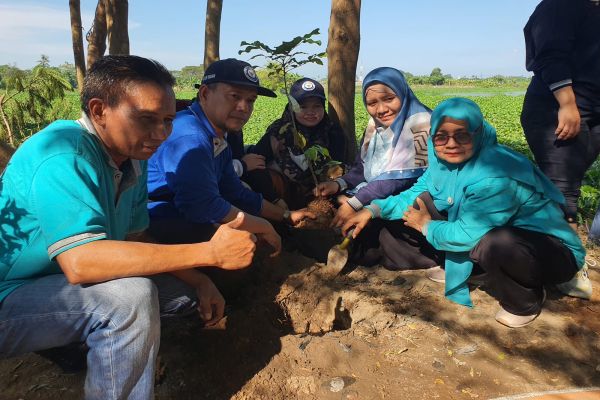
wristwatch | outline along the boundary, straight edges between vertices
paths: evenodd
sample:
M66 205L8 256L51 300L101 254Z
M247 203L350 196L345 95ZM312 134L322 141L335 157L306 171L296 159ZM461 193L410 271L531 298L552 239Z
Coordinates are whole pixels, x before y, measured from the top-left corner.
M289 224L291 224L291 212L288 210L284 210L283 215L283 221Z

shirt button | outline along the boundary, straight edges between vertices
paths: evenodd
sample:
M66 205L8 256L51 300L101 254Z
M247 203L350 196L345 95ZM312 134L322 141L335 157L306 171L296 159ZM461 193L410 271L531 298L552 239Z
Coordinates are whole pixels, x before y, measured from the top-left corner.
M451 205L453 204L453 199L452 197L448 197L447 199L447 203Z

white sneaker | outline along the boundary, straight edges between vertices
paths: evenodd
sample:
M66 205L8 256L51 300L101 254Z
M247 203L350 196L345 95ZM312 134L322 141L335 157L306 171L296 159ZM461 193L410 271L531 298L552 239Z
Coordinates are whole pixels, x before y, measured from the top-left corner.
M505 326L512 328L516 328L523 327L531 323L540 315L542 308L535 314L523 316L513 314L501 307L495 316L496 321ZM542 306L546 299L546 292L544 288L543 293Z
M585 299L591 299L593 289L591 280L589 278L587 269L589 268L585 265L582 269L578 271L572 279L566 282L562 283L556 285L561 292L565 294L573 297L577 297Z
M440 283L445 283L445 271L441 266L436 266L430 268L426 270L426 274L427 278L435 282ZM486 281L486 273L475 275L471 275L468 279L468 283L478 286L483 286Z
M440 283L445 283L445 271L442 267L438 266L433 267L426 270L426 274L427 278L435 282Z
M533 322L539 315L541 311L535 314L525 316L521 316L513 314L502 308L496 313L495 317L496 321L505 326L512 328L516 328L523 327Z

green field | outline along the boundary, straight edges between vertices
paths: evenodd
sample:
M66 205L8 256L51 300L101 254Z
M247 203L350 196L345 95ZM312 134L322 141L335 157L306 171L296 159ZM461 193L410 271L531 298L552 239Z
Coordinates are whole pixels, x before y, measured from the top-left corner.
M524 96L524 89L511 87L503 88L444 87L443 87L424 86L415 88L415 94L426 105L432 108L448 97L461 96L470 98L479 104L486 118L498 131L499 141L529 155L529 150L525 141L519 118ZM244 139L247 144L255 143L264 133L269 124L280 117L287 102L282 95L276 98L259 97L256 103L254 112L250 120L244 128ZM355 98L356 124L356 135L358 141L369 118L359 93ZM194 97L194 92L179 92L176 97L186 99Z
M524 90L511 87L482 88L472 87L445 87L422 86L414 88L415 93L420 100L432 109L443 100L450 97L459 96L471 98L480 105L486 119L497 128L499 141L529 155L529 151L519 121L519 117L524 95ZM254 112L250 120L244 128L244 137L247 144L255 143L264 133L269 124L281 116L287 101L280 95L276 98L259 97L256 103ZM22 138L26 138L42 127L45 122L57 119L78 119L80 114L78 93L70 91L64 99L55 101L54 107L43 123L31 121L25 127L26 132L21 132ZM356 112L356 135L358 141L369 118L364 107L360 93L355 96ZM194 97L195 91L181 91L176 93L178 99L189 99Z
M469 98L475 101L481 108L485 117L497 130L499 142L504 144L531 157L519 120L525 88L512 86L480 87L436 86L416 86L413 91L421 101L432 109L443 100L450 97L460 96ZM244 140L246 144L256 143L264 133L269 124L280 117L287 102L282 95L276 98L259 97L256 103L254 112L250 120L244 128ZM47 122L57 119L78 119L80 114L78 93L72 91L64 99L56 101L52 110L43 123L31 121L27 123L25 131L21 133L20 139L24 139L38 130ZM600 194L600 165L597 161L587 175L580 202L580 210L585 221L593 217ZM368 120L368 115L362 103L360 92L355 97L356 131L357 143L360 138ZM181 99L189 99L195 96L195 91L179 91L176 96Z

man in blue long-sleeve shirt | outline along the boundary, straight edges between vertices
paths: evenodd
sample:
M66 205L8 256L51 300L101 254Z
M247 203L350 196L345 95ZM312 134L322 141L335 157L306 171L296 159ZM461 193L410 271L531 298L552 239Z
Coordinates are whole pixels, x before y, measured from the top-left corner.
M214 224L225 223L234 219L240 210L250 214L243 229L253 232L266 241L279 252L281 245L280 239L270 224L261 217L276 221L285 221L294 225L308 214L303 211L287 211L264 200L261 195L250 190L243 186L233 168L231 152L226 140L227 132L239 132L250 117L258 94L275 98L275 93L259 85L259 80L249 63L234 59L224 59L211 64L206 70L195 102L185 110L178 112L173 125L173 132L148 162L149 211L151 220L150 230L160 241L184 243L211 236L215 229Z

